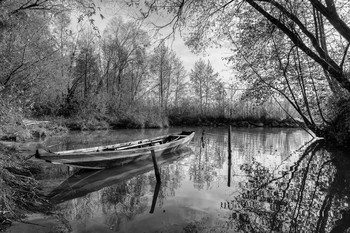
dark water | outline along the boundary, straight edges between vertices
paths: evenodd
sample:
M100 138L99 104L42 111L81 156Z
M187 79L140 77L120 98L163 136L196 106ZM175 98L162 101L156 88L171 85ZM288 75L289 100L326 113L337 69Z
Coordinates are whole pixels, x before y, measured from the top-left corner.
M87 173L77 173L50 192L64 216L72 227L73 232L343 232L350 227L350 209L349 205L350 189L350 161L344 157L347 153L336 150L326 149L320 141L310 142L310 136L303 131L292 129L232 129L232 165L228 163L227 140L227 128L206 129L203 146L201 142L201 128L195 128L196 136L190 146L190 150L183 151L169 158L164 158L161 168L161 186L157 185L152 167L144 163L125 170L112 169ZM105 132L74 133L59 141L52 141L51 144L61 143L53 149L69 149L131 140L150 137L181 130L173 128L166 130L125 130Z

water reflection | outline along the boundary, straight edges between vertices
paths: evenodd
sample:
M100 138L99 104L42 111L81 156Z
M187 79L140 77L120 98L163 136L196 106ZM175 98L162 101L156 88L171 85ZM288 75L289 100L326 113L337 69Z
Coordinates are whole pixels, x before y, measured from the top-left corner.
M142 174L146 173L153 169L153 163L148 159L144 160L117 167L113 167L101 170L80 170L67 179L54 189L47 195L52 203L61 203L73 199L81 197L104 188L109 189L117 188L117 191L112 191L117 193L114 198L120 194L123 195L123 190L118 187L107 187L116 184L124 184L125 181L135 177L142 178ZM186 157L193 153L190 148L184 148L174 152L161 155L158 156L158 165L168 164ZM135 189L143 186L141 185L136 185ZM146 182L139 180L142 184ZM158 191L159 193L159 186Z
M66 192L52 192L64 215L71 224L74 232L341 232L350 227L349 192L349 172L350 162L346 157L346 152L325 148L322 141L312 142L307 134L299 130L259 129L234 129L232 136L232 162L228 162L227 141L227 129L207 129L202 139L202 129L193 129L198 132L191 146L192 152L188 155L160 166L162 183L157 185L151 161L149 163L149 170L140 169L138 173L133 173L133 169L128 169L129 174L122 170L99 177L90 176L83 181L71 181L76 185L66 186L68 181L59 187ZM157 130L156 134L163 134ZM146 131L145 134L154 134ZM169 129L175 131L180 129Z
M261 163L257 161L241 164L241 170L246 174L247 180L239 183L241 188L241 193L233 198L230 202L224 204L224 208L229 208L232 212L228 222L228 226L235 231L240 232L344 232L350 227L349 210L349 172L350 161L345 152L341 152L338 150L330 150L326 149L322 141L316 141L303 150L297 160L290 166L286 165L283 170L272 170Z

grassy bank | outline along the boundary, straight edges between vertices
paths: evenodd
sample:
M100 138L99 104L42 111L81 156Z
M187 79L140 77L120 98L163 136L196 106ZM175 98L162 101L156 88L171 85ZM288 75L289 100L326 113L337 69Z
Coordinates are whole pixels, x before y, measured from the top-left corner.
M42 192L40 182L34 177L42 172L42 167L36 162L34 162L28 158L35 153L35 143L27 150L22 142L28 142L39 138L43 140L47 137L65 134L69 129L52 122L44 122L26 121L22 109L9 100L1 99L0 104L0 188L0 230L7 228L13 221L17 221L23 219L27 213L38 212L45 213L51 208Z
M46 211L47 205L45 197L41 194L39 182L33 176L39 172L40 172L40 168L33 162L22 157L15 149L4 146L0 143L0 183L1 189L0 194L0 229L3 229L9 225L10 225L13 220L17 220L23 218L27 212L40 211Z
M296 121L290 118L279 120L281 119L267 119L263 118L259 119L254 118L242 119L233 119L222 117L206 117L196 116L188 117L170 116L169 119L170 125L175 126L214 126L212 127L219 126L223 126L230 125L234 127L244 127L248 128L261 127L275 127L279 128L284 127L297 127L304 126L303 122Z

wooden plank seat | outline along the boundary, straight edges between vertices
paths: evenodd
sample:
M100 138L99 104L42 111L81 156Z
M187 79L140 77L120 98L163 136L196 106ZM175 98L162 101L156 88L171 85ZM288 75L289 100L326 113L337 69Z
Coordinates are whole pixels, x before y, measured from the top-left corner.
M158 139L160 140L149 141L141 143L128 145L126 146L111 148L105 148L101 150L104 151L110 151L119 150L128 149L139 148L150 145L151 144L158 143L159 141L161 145L162 144L161 142L165 139Z

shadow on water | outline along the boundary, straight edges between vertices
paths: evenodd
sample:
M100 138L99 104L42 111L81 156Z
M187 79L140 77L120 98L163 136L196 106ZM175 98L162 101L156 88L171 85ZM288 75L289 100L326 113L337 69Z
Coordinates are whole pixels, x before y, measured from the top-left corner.
M300 157L289 169L277 174L257 162L242 164L241 168L249 178L248 182L242 184L243 188L242 193L229 203L224 203L224 207L232 211L228 224L231 228L238 232L348 232L350 225L350 211L349 207L350 187L350 153L334 149L327 149L322 140L312 143L302 151Z
M70 223L74 232L347 232L350 227L350 157L347 152L326 148L323 141L310 142L310 136L299 130L252 129L248 130L234 129L232 136L232 161L228 160L227 129L205 129L205 135L201 134L203 129L199 129L191 145L191 151L175 159L166 158L160 167L162 184L157 184L151 161L121 169L109 169L102 171L86 173L76 173L51 192L52 201L58 204L62 213Z

